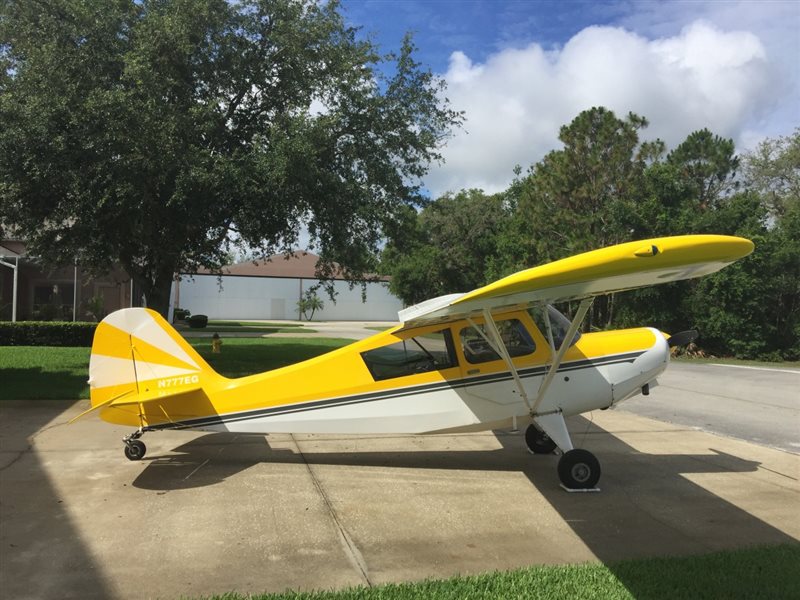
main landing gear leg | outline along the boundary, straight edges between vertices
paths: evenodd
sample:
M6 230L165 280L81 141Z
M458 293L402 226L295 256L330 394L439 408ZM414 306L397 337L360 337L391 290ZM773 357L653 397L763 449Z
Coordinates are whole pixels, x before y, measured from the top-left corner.
M125 445L124 449L124 453L127 458L132 461L136 461L140 460L145 456L146 450L145 444L138 439L143 435L144 431L140 429L123 437L123 441Z
M596 457L589 451L582 449L574 449L562 413L553 413L546 415L538 416L534 418L536 425L541 431L537 432L539 436L544 435L564 452L558 463L558 473L562 486L568 491L587 491L591 490L598 491L596 487L601 474L600 464ZM526 443L528 440L528 431L526 431Z

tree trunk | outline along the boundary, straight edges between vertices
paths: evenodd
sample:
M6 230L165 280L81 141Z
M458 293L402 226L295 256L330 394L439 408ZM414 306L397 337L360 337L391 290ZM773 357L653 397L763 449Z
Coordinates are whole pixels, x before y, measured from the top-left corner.
M606 329L610 329L612 325L614 315L615 293L608 294L608 312L607 316Z
M146 277L134 280L139 284L145 297L147 307L158 312L166 319L168 318L169 304L172 284L174 278L173 269L162 268L160 273L152 280Z

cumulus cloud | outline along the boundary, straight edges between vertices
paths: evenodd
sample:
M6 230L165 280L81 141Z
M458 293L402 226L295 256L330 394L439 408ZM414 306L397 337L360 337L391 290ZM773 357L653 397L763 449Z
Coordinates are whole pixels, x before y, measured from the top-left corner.
M781 83L758 36L745 31L723 31L707 22L697 21L685 27L675 36L649 39L618 27L588 27L571 38L561 49L547 50L535 43L523 48L502 50L478 65L462 52L453 52L444 77L448 84L447 94L455 108L465 111L466 122L444 148L445 164L432 170L425 183L434 196L450 190L477 186L491 192L503 190L511 180L515 163L526 167L560 144L557 138L559 127L570 122L578 113L593 106L607 106L621 117L632 111L649 119L651 125L643 133L644 139L662 138L671 148L695 130L706 126L717 134L738 139L748 124L769 110Z

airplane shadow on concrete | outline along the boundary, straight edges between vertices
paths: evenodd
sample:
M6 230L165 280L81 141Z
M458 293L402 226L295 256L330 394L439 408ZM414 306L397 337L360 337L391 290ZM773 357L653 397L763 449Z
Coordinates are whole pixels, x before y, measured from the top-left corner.
M217 484L261 462L304 464L303 455L287 450L271 448L265 435L224 433L210 433L174 448L170 454L158 455L150 449L142 461L148 465L133 482L134 487L150 490L167 491L197 488Z
M5 401L0 404L0 445L3 457L0 473L0 584L3 597L14 598L68 599L111 598L113 594L78 529L74 527L67 506L42 463L47 457L36 452L35 436L50 424L64 422L58 417L74 405L73 401L39 401Z
M760 463L711 449L699 455L675 454L667 455L642 453L582 417L569 419L575 445L591 449L601 461L603 473L598 494L570 494L560 488L556 471L557 455L533 456L528 453L521 435L502 432L494 433L502 447L495 450L464 451L302 452L271 448L264 437L223 433L206 435L173 449L177 454L153 457L133 485L144 489L171 490L216 484L261 462L275 463L389 468L516 472L522 473L599 560L613 568L614 561L651 556L700 554L716 550L766 544L783 544L797 541L781 531L692 481L691 474L755 472ZM630 569L615 574L634 596L638 598L638 582ZM325 441L310 439L300 441L300 446L321 446Z

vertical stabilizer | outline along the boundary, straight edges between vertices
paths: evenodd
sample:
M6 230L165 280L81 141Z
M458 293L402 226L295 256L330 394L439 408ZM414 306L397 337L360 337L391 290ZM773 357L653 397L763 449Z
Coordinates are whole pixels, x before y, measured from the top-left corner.
M133 404L185 393L199 389L212 378L220 378L186 340L156 312L146 308L130 308L114 312L101 321L96 330L92 347L89 370L89 379L92 409L106 404Z

